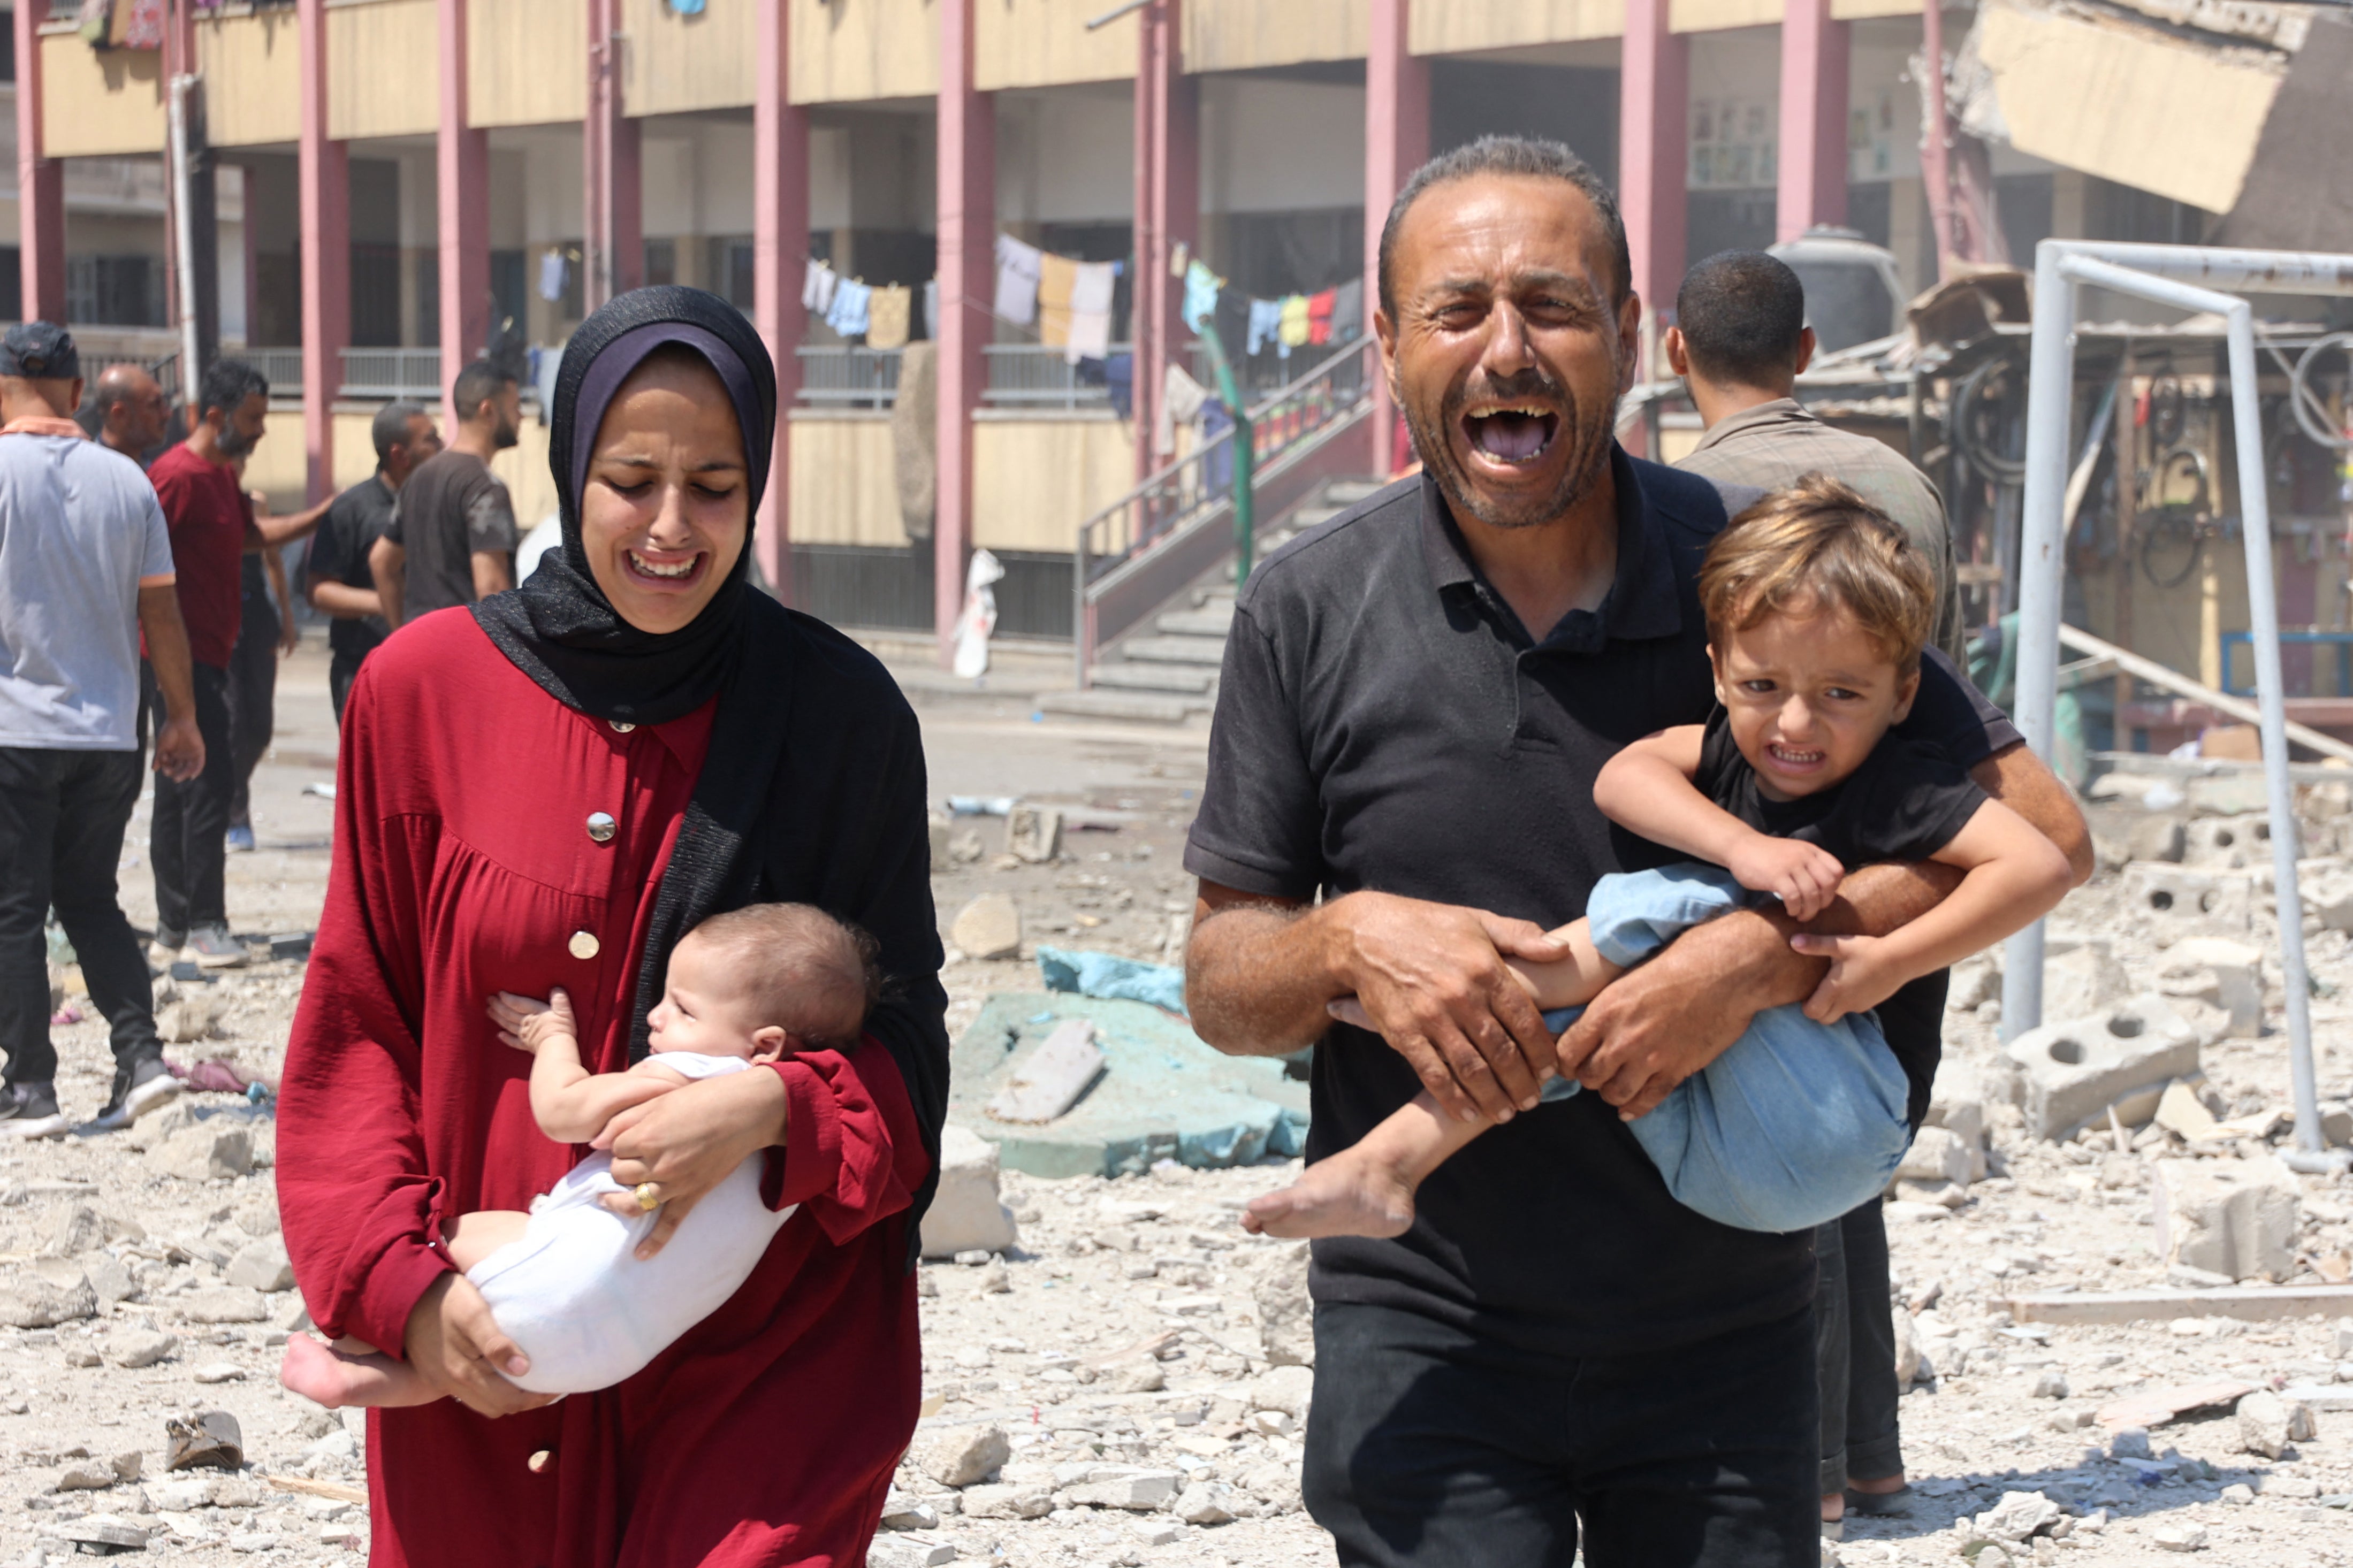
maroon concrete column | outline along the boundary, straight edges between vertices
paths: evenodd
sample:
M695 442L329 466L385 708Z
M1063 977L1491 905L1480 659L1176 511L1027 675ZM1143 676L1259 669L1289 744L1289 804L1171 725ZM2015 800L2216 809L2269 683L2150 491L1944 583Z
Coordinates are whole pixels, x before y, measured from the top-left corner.
M298 167L301 237L302 382L308 500L313 504L332 491L332 406L342 385L341 353L350 336L350 244L347 143L329 136L326 0L299 0L301 109Z
M1189 253L1198 245L1198 82L1182 70L1182 0L1155 0L1140 17L1140 58L1135 88L1135 253L1139 273L1131 289L1134 352L1134 420L1139 482L1160 462L1151 447L1166 364L1180 357L1190 334L1181 320L1183 280L1171 275L1171 260L1179 245Z
M481 353L487 336L491 307L487 226L488 133L469 124L468 0L438 0L439 120L437 141L437 198L441 377L445 398L459 372ZM448 416L453 426L459 415L451 403Z
M62 323L66 321L66 279L62 163L44 157L42 67L37 7L26 0L19 0L13 16L16 73L16 102L21 269L20 317Z
M1408 31L1410 0L1370 0L1370 40L1366 64L1365 272L1367 317L1377 307L1378 247L1389 206L1411 174L1430 157L1430 91L1428 65L1409 52ZM1375 378L1370 439L1371 473L1386 476L1393 466L1397 413L1384 376Z
M796 403L801 381L797 350L807 330L801 293L808 250L809 201L808 123L807 110L789 102L789 0L757 0L757 65L754 117L754 317L777 370L777 417L770 472L755 533L758 563L779 601L792 604L789 488L789 412Z
M1622 40L1619 197L1628 236L1634 288L1645 306L1641 380L1654 374L1656 333L1669 316L1686 263L1687 224L1685 167L1687 160L1688 56L1686 40L1669 31L1669 0L1626 0L1626 23ZM1628 449L1640 451L1642 442L1639 425L1627 437Z
M589 310L643 282L643 253L638 124L626 116L621 76L623 38L620 0L588 0L587 109L583 126L584 216L584 298Z
M1777 202L1777 239L1788 242L1815 225L1843 225L1846 216L1847 131L1851 24L1831 19L1831 0L1786 0L1780 40L1778 159Z
M973 0L940 0L940 86L937 123L937 273L940 319L937 329L937 484L934 530L935 625L943 664L950 658L953 628L962 600L974 519L972 420L982 401L987 372L983 351L993 336L993 252L996 229L994 98L974 87Z

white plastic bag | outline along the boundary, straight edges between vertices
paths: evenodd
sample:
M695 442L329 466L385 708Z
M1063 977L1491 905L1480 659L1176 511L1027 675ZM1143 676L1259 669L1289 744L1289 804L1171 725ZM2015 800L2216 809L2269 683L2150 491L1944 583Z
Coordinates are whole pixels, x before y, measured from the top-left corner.
M965 601L957 619L954 640L953 672L961 679L976 679L986 674L989 665L988 642L997 622L997 612L992 585L1006 575L1004 567L988 550L976 549L970 559Z

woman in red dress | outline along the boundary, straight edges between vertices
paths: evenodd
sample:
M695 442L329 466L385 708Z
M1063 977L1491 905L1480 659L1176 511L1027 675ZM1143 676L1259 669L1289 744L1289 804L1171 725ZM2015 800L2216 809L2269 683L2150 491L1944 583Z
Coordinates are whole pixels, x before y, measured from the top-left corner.
M774 446L776 384L768 356L741 315L711 294L666 287L626 294L586 321L565 350L550 437L565 539L521 589L413 622L371 658L351 692L343 734L332 876L282 1083L278 1177L285 1236L316 1324L403 1356L449 1399L368 1416L372 1562L383 1568L651 1568L860 1563L919 1404L914 1225L930 1194L948 1075L919 735L912 710L879 663L821 623L783 609L746 583L751 525ZM653 1183L669 1225L745 1157L763 1158L770 1204L800 1205L737 1295L631 1380L551 1405L506 1381L519 1353L440 1247L440 1224L469 1210L526 1207L585 1152L543 1137L527 1103L528 1057L500 1045L484 1006L494 992L571 994L593 1070L615 1071L641 1057L670 947L708 913L772 900L814 903L873 932L892 983L861 1045L682 1088L618 1119L604 1134L622 1184Z

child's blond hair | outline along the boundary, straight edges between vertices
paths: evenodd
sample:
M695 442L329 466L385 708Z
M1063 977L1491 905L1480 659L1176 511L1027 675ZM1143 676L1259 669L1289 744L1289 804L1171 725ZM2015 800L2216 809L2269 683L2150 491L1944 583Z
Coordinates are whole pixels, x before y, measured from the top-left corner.
M1809 474L1743 510L1713 542L1701 569L1698 592L1711 638L1720 643L1726 633L1749 629L1774 614L1835 609L1850 615L1886 658L1906 676L1915 671L1933 628L1936 597L1935 571L1902 530L1848 486L1820 474Z

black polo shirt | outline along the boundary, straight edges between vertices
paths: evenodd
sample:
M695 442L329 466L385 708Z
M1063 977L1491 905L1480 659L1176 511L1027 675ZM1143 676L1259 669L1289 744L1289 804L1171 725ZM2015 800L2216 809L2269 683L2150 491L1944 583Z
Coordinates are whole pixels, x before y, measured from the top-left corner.
M314 537L307 570L312 576L334 580L345 586L372 591L375 586L368 558L375 542L387 532L395 515L396 492L379 471L336 496ZM356 664L389 636L389 626L381 616L332 618L328 631L331 650Z
M1398 483L1274 552L1241 593L1226 653L1204 796L1185 860L1200 878L1254 894L1303 900L1366 889L1475 907L1553 926L1577 917L1599 876L1681 858L1612 826L1591 803L1598 771L1620 746L1665 726L1704 722L1715 702L1695 576L1704 548L1734 511L1760 493L1612 453L1620 534L1615 582L1598 612L1573 612L1539 645L1477 572L1431 479ZM1810 1235L1771 1236L1723 1227L1678 1205L1615 1110L1588 1093L1514 1118L1442 1165L1421 1187L1416 1225L1401 1238L1317 1240L1310 1282L1316 1300L1403 1306L1533 1349L1580 1356L1668 1347L1798 1310L1813 1289ZM1310 1160L1352 1144L1420 1089L1404 1059L1371 1033L1335 1025L1314 1057ZM2018 739L2014 729L1932 655L1906 734L1936 742L1965 769Z

